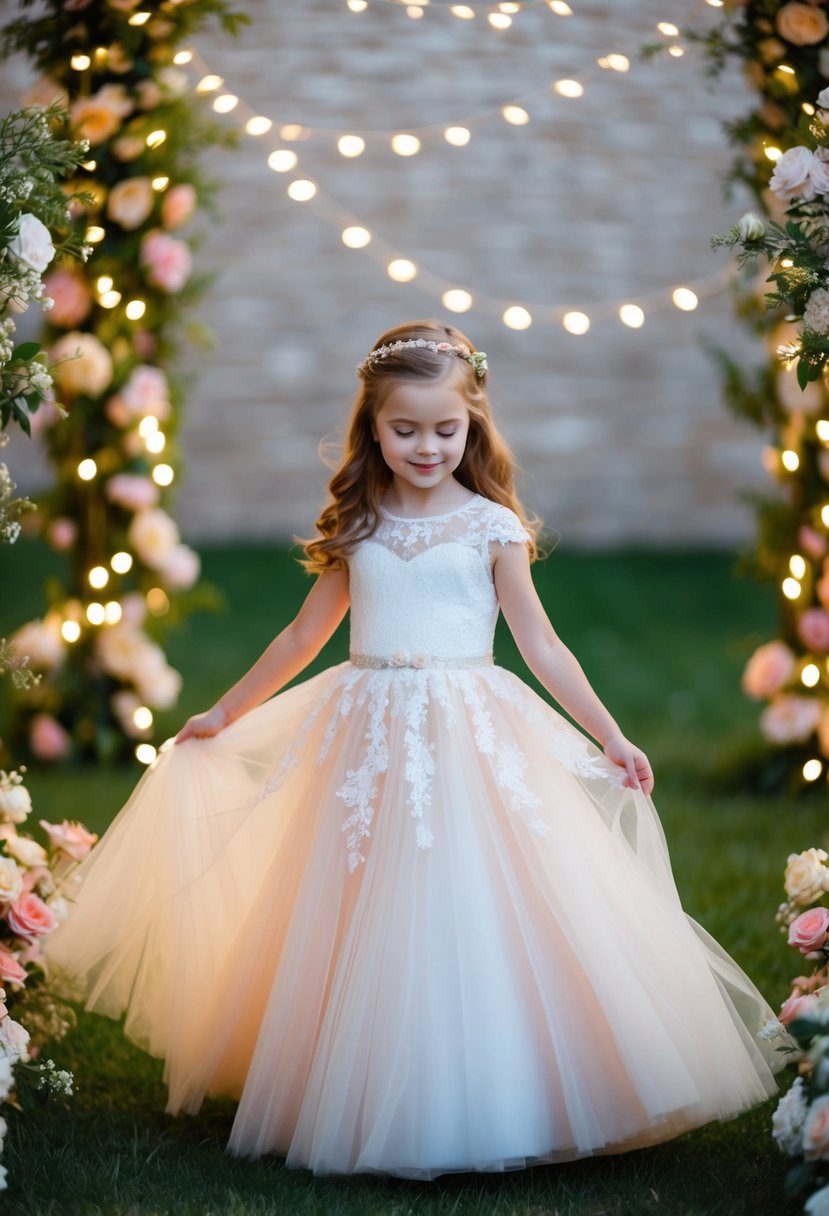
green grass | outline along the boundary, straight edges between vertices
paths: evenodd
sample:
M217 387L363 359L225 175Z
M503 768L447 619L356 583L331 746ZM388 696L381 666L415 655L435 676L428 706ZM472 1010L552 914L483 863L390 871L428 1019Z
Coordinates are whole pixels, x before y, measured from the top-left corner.
M802 1211L802 1203L783 1198L785 1163L769 1137L769 1122L776 1098L723 1125L714 1123L655 1148L497 1176L449 1175L427 1184L365 1177L327 1179L287 1168L275 1157L246 1162L223 1154L235 1107L231 1101L209 1100L198 1116L165 1116L161 1064L134 1048L108 1019L82 1013L77 1028L48 1051L60 1066L76 1072L77 1094L12 1118L3 1159L11 1186L0 1198L0 1210L15 1216L208 1216L276 1213L441 1216L635 1216L664 1213L673 1216L785 1216ZM732 577L733 559L728 553L554 554L535 574L550 619L625 732L649 754L656 776L654 796L668 839L676 881L686 909L725 946L777 1008L799 966L773 922L787 853L827 842L825 787L804 797L747 796L734 776L756 748L757 706L745 701L738 678L752 647L773 631L774 609L771 592ZM167 647L170 660L184 675L184 690L176 709L159 716L159 740L176 731L190 713L206 708L242 674L290 617L310 584L285 551L260 545L203 549L204 573L227 594L227 613L194 615ZM77 817L100 832L122 805L142 770L135 768L56 770L40 766L29 774L37 818ZM0 603L0 636L41 609L39 585L58 559L30 543L2 556L0 577L23 585ZM498 630L497 660L526 676L509 637ZM311 670L345 658L348 636L343 628Z

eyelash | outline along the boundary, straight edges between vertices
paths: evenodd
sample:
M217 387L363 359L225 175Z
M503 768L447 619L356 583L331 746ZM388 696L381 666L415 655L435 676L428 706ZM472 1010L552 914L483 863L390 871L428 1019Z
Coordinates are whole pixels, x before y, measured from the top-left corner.
M395 430L395 434L401 437L410 437L415 432L411 431L405 431ZM457 432L453 431L451 432L436 432L437 435L441 437L448 438L452 437Z

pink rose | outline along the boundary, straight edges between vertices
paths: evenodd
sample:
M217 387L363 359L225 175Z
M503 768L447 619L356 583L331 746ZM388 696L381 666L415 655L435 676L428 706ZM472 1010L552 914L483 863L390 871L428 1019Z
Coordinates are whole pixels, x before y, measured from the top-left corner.
M174 293L181 290L188 278L192 267L192 258L190 249L186 242L169 236L159 230L152 230L142 239L140 260L147 272L147 278L149 282L167 292Z
M27 973L20 965L12 953L0 944L0 981L23 985L27 977Z
M802 525L799 530L798 535L798 542L800 547L811 557L816 560L822 559L826 552L826 542L824 537L807 525Z
M159 368L145 364L139 364L133 370L120 392L119 396L133 417L138 418L151 414L160 420L165 420L170 414L169 389L166 377Z
M104 487L105 494L110 500L131 511L136 511L155 506L159 500L160 488L151 478L142 475L123 473L119 473L108 479Z
M163 197L161 211L162 221L165 228L170 229L178 228L189 220L195 211L197 200L197 195L194 187L188 183L180 183L168 189Z
M829 1095L824 1094L817 1097L809 1107L801 1129L802 1149L805 1160L829 1159Z
M806 647L811 650L821 652L829 651L829 613L822 609L812 608L807 610L802 614L797 623L797 632Z
M51 909L33 891L23 895L8 908L6 915L7 923L17 936L30 940L49 932L56 927L57 921Z
M184 544L178 544L172 551L160 570L162 577L169 587L180 589L188 589L193 586L199 576L201 564L199 555L191 548Z
M796 1018L804 1018L817 1011L818 1005L818 998L814 993L803 996L792 994L783 1004L778 1016L781 1023L787 1025Z
M49 524L46 533L47 542L57 551L63 551L71 548L77 537L77 524L70 517L58 517Z
M121 180L112 187L107 202L107 215L126 230L134 230L144 223L152 210L155 200L155 195L149 178L141 176Z
M29 736L29 744L34 755L43 760L54 760L62 758L71 750L71 737L54 717L45 713L38 713L32 719Z
M759 699L763 699L778 691L790 678L794 671L796 663L795 655L783 641L776 640L760 646L749 659L742 677L742 688L748 696Z
M798 949L804 954L813 951L821 950L829 933L829 911L824 907L817 907L805 911L796 917L790 924L788 935L788 944Z
M92 303L92 295L83 276L67 268L58 268L51 272L43 281L45 294L54 300L54 305L49 311L49 323L59 327L71 329L79 325L89 313Z
M48 835L50 847L78 861L83 859L98 838L97 834L91 833L79 823L64 819L61 824L52 824L40 819L40 825Z
M782 745L794 742L807 742L817 728L821 715L821 704L817 697L810 697L795 695L779 695L767 705L760 717L760 728L764 736L771 742Z

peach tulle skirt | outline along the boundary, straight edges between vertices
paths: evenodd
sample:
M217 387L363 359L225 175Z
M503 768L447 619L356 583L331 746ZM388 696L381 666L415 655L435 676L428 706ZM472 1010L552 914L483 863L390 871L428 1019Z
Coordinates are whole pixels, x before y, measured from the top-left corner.
M128 1037L165 1062L169 1112L197 1112L207 1093L239 1099L227 1151L252 1157L270 1151L321 1174L372 1171L425 1179L452 1170L501 1170L650 1145L714 1119L728 1119L774 1094L786 1056L756 1032L775 1014L739 966L680 906L660 822L650 796L620 787L617 770L587 738L515 676L498 667L456 672L362 671L345 662L273 697L213 737L165 744L98 845L78 867L70 917L46 941L46 957L56 979L98 1013L125 1017Z

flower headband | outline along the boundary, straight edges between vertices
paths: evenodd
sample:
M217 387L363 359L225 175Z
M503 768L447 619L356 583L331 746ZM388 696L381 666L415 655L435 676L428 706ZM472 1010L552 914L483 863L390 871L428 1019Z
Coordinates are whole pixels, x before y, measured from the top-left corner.
M476 374L479 378L486 374L488 367L486 352L480 351L472 352L464 345L456 345L446 342L436 342L423 339L411 339L382 346L372 351L356 368L358 374L362 375L365 369L377 362L402 349L415 347L422 348L427 348L438 353L456 353L474 367Z

